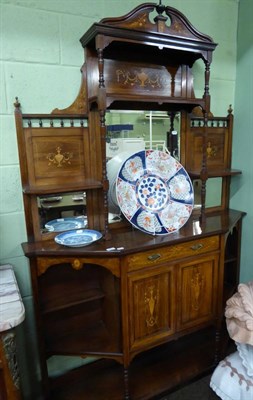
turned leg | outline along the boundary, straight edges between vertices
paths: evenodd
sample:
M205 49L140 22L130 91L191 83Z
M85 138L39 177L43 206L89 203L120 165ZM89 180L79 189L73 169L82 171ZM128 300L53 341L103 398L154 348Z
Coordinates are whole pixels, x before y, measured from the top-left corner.
M130 400L129 385L129 377L128 368L124 368L124 400Z

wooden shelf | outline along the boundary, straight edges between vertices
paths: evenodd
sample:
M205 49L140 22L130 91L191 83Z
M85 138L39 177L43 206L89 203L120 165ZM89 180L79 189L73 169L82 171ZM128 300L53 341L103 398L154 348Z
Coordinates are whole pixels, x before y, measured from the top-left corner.
M208 178L221 177L226 177L239 175L243 172L240 170L231 169L221 170L213 170L207 169L207 174ZM189 171L188 169L188 173L192 179L200 178L201 174L201 172L199 171Z
M223 261L227 264L232 262L236 262L237 261L237 257L236 256L232 256L231 254L231 256Z
M45 315L68 309L74 307L89 303L94 301L101 300L105 297L105 294L103 292L99 291L97 291L96 295L94 292L93 296L89 296L88 298L86 291L85 294L86 298L82 298L81 300L71 301L71 298L68 297L66 300L66 304L62 304L54 307L49 307L41 314Z
M203 330L195 334L171 342L158 348L143 353L134 359L130 367L130 392L132 400L148 400L155 399L200 376L211 371L214 366L213 354L215 345L214 340L214 331L210 330ZM110 393L110 400L122 400L123 396L123 366L105 359L71 372L63 378L59 378L52 383L54 387L52 394L53 400L88 400L93 399L100 400L104 400L106 395Z
M101 181L86 180L85 185L83 184L68 184L67 187L62 186L64 185L58 186L35 186L37 187L29 186L24 186L23 189L23 193L26 194L46 195L53 194L68 192L83 191L91 189L99 189L103 188L103 185Z
M42 119L57 120L87 120L88 118L86 115L82 114L58 114L24 114L26 113L22 114L24 120L38 120Z
M46 349L48 355L93 355L101 357L104 356L118 359L122 359L122 353L119 342L119 338L115 338L115 334L109 331L102 320L100 320L86 326L84 320L82 326L80 323L78 331L74 329L67 334L59 332L55 339L51 334L50 338L46 338Z
M204 100L201 98L193 98L171 97L163 96L159 95L155 96L156 100L154 102L154 95L143 94L141 98L134 94L128 95L124 94L120 95L119 93L115 94L115 95L108 93L106 97L107 109L121 110L122 109L136 110L151 109L154 111L168 111L168 110L177 112L183 109L189 112L194 108L198 106L204 106ZM98 104L98 97L93 97L89 102L94 105Z

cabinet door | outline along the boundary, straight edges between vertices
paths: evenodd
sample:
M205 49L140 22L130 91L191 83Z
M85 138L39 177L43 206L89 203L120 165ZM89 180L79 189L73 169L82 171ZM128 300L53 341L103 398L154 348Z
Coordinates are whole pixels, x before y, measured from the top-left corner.
M180 264L178 272L178 297L177 330L187 329L195 326L215 319L217 313L218 281L218 274L219 258L218 254L213 254L207 257L199 257L193 261Z
M175 330L174 309L174 276L172 267L168 267L166 265L147 270L131 273L128 276L129 302L129 314L130 336L130 351L141 348L150 347L161 342L167 337L173 334Z

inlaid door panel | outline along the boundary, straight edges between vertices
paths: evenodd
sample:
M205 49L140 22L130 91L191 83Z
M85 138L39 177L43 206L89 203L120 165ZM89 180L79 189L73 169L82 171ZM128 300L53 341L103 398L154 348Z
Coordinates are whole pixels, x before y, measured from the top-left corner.
M214 319L217 312L217 295L218 289L217 285L218 281L218 265L219 257L217 253L208 257L199 257L197 260L180 264L178 272L178 285L177 318L177 330L189 328Z
M143 272L129 274L129 312L130 334L130 349L133 350L140 347L152 347L152 345L164 341L162 340L175 332L174 308L175 304L174 297L174 279L172 267L159 267Z
M65 127L61 128L57 127L45 127L37 128L29 127L24 129L25 135L25 148L27 159L29 184L31 188L39 189L50 186L55 188L60 187L61 191L74 181L77 184L81 184L90 174L89 160L85 158L84 153L89 154L88 128L84 127Z

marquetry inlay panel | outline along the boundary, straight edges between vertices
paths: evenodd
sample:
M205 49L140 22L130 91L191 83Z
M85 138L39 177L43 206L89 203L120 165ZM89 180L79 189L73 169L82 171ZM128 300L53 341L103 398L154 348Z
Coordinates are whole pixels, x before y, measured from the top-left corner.
M218 256L214 255L208 258L204 257L192 262L183 264L180 265L179 274L179 281L181 305L181 312L179 312L179 320L178 318L179 328L183 329L192 326L199 324L212 319L216 312L216 301L218 270Z
M203 119L192 119L191 123L186 136L186 149L192 149L192 151L186 151L186 167L188 171L196 171L201 169L203 154L203 138L206 130L207 132L206 147L206 157L207 167L209 171L217 169L221 169L225 170L230 168L231 158L231 148L230 146L232 130L232 122L231 118L209 119L207 128L203 125Z
M89 148L87 128L83 127L33 127L24 128L26 144L29 180L31 186L37 186L41 187L51 185L64 187L75 180L75 183L82 182L87 176L89 168L84 154L84 150Z
M156 270L152 270L141 274L141 277L137 274L129 274L129 292L130 296L129 301L130 313L131 337L130 339L132 348L137 348L142 342L148 343L156 337L161 339L165 336L169 336L174 330L174 319L172 310L174 291L172 269L161 272L159 268Z
M187 94L182 92L186 86L185 81L187 77L184 70L180 67L164 66L155 65L137 62L133 64L129 62L122 62L113 60L104 60L104 76L108 95L118 92L118 94L122 93L122 95L131 94L135 95L136 93L133 89L143 96L153 94L159 94L159 96L174 96L179 97ZM184 86L182 83L184 79Z

